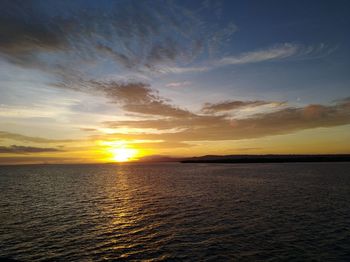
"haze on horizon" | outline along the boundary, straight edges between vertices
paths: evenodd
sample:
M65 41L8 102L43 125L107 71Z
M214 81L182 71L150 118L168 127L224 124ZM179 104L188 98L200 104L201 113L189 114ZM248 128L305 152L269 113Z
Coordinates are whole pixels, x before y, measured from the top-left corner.
M214 154L313 154L350 153L350 33L349 1L197 1L9 1L0 2L0 164L45 163L80 163L136 160L146 156L163 155L178 157Z

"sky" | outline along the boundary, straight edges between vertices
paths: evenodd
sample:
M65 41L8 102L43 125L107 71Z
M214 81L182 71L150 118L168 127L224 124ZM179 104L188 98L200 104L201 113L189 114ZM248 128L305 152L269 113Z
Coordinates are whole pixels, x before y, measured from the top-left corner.
M270 0L220 1L146 1L77 1L26 1L2 0L0 4L0 164L51 163L86 163L140 160L154 156L186 157L213 154L327 154L350 153L350 2L345 0L275 1Z

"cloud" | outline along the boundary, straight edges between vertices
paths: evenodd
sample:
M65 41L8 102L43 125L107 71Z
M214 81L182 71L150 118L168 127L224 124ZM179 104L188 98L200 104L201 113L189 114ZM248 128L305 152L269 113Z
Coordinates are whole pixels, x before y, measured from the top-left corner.
M166 87L175 88L184 87L189 85L192 83L189 81L182 81L180 82L173 82L166 84Z
M168 142L163 141L161 142L156 142L138 143L134 143L130 142L127 144L131 145L135 145L138 147L143 149L144 150L166 149L173 148L187 148L195 146L193 145L195 144L183 143L185 142L167 141Z
M141 120L133 121L135 120L119 121L109 121L104 123L111 128L123 127L136 128L150 129L165 130L174 129L183 130L187 130L191 129L215 127L219 123L225 121L225 116L221 116L197 115L193 114L193 116L186 118L166 118L153 120Z
M45 62L38 59L38 52L45 52L50 53L61 50L68 45L68 41L64 31L65 23L68 22L61 18L55 17L50 17L41 11L33 2L27 1L5 1L7 0L1 2L0 21L0 54L9 61L16 64L28 67L40 67L39 62L43 63Z
M95 81L87 81L80 79L78 84L74 82L71 84L67 82L60 83L59 87L71 89L86 92L97 95L103 95L112 103L117 103L125 112L147 115L161 116L176 117L190 117L194 114L185 109L172 105L170 100L159 95L157 91L151 88L149 84L141 82L135 82L111 81L107 82Z
M137 62L137 60L136 59L114 50L110 47L105 45L99 44L97 44L96 47L97 50L106 55L109 56L117 62L117 63L122 65L127 68L132 68Z
M39 143L59 143L70 142L74 140L67 140L51 139L36 137L27 136L15 133L6 132L4 131L0 131L0 139L8 139L18 141L28 142Z
M66 41L63 33L58 26L59 22L46 16L42 16L42 13L30 3L26 1L19 2L17 1L1 1L1 10L2 8L0 22L1 20L0 35L0 51L6 54L15 56L16 54L21 55L28 54L39 49L48 51L60 48Z
M252 101L244 101L228 100L230 101L226 101L212 104L213 103L205 103L201 111L205 113L214 113L226 111L235 110L245 108L250 108L262 106L266 106L266 105L275 107L280 106L285 104L285 102L265 101L258 100Z
M204 72L208 71L214 68L213 66L196 66L188 67L170 66L163 66L161 67L152 69L158 73L165 74L173 73L174 74L193 73Z
M8 165L29 164L60 164L65 163L69 164L74 163L78 163L80 164L85 162L88 163L93 161L87 161L89 160L83 158L63 157L50 157L39 155L32 155L27 154L29 155L22 155L8 156L10 157L5 156L1 156L0 161L0 165Z
M224 40L222 39L225 39L230 38L237 30L238 32L238 26L231 22L232 23L229 23L227 27L221 28L221 29L216 31L209 40L208 43L208 51L210 56L214 56L218 46L220 45L218 44Z
M256 114L243 119L237 119L222 115L195 115L185 118L176 118L154 120L132 121L118 121L105 123L110 127L149 128L158 129L163 132L154 134L113 134L109 136L119 139L154 139L159 140L184 142L189 141L205 141L234 140L254 138L282 134L286 134L302 130L321 127L329 127L350 124L350 99L344 99L332 105L309 105L297 108L291 107L272 112ZM169 130L178 128L179 132L169 132Z
M205 52L209 39L216 39L210 46L218 46L231 37L237 27L232 22L208 29L205 25L205 17L198 12L192 12L179 4L169 1L160 1L156 4L145 1L121 1L102 2L98 6L91 2L84 2L83 8L73 2L67 1L60 2L54 1L5 1L0 3L0 55L9 61L25 67L38 67L43 70L55 73L64 69L64 74L69 74L70 70L79 70L79 66L82 62L113 61L118 65L126 69L141 70L151 70L166 63L177 63L186 64L192 61Z
M331 48L322 43L317 45L312 45L306 46L301 44L291 43L283 43L274 45L268 48L246 52L242 54L235 56L228 56L214 62L212 66L214 67L218 67L230 65L235 65L255 63L279 60L293 57L298 58L316 58L325 55L329 54L337 48Z
M290 43L283 43L285 44L276 45L272 47L265 49L258 50L249 52L236 56L231 56L225 57L219 60L214 63L215 66L235 65L239 64L256 63L266 61L286 58L295 55L302 53L306 54L310 52L303 52L303 47L299 45Z
M95 128L86 128L82 127L84 128L78 128L82 131L88 132L92 132L99 131Z
M22 146L12 145L8 147L4 146L0 146L0 153L14 154L18 154L37 153L56 152L61 152L62 150L55 148L46 148L36 147Z
M119 104L124 110L128 112L142 114L146 115L165 116L178 118L183 117L190 117L194 115L189 111L170 104L170 100L160 96L156 90L151 89L149 85L145 83L139 82L106 82L90 81L85 84L77 87L71 87L94 93L99 93L105 96L113 103Z
M180 66L164 66L155 69L159 73L167 74L171 73L175 74L192 73L197 73L209 71L218 68L231 65L239 65L257 63L280 60L293 57L306 58L314 57L318 57L323 54L328 54L336 49L329 48L323 44L311 46L304 46L299 44L291 43L285 43L281 44L277 44L267 48L247 52L233 56L227 56L220 59L213 60L209 61L205 64L194 66L178 67Z

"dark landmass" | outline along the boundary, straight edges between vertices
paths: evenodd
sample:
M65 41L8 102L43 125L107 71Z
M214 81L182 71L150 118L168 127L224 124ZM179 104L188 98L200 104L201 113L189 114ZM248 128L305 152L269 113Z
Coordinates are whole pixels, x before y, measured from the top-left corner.
M187 158L180 158L168 156L158 155L153 155L149 156L146 156L141 158L134 162L142 163L146 163L161 162L180 162L184 160L187 160Z
M198 157L188 158L179 162L183 163L278 163L301 162L343 162L350 161L350 154L335 154L329 155L330 154L326 155L226 155L222 156L214 155L209 155Z

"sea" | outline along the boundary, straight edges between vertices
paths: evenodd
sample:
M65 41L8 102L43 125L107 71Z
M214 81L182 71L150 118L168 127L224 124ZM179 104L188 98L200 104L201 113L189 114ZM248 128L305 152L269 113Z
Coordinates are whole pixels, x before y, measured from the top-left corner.
M0 259L8 258L20 261L249 261L350 261L350 163L221 164L188 164L174 163L140 164L62 165L40 165L0 166Z

